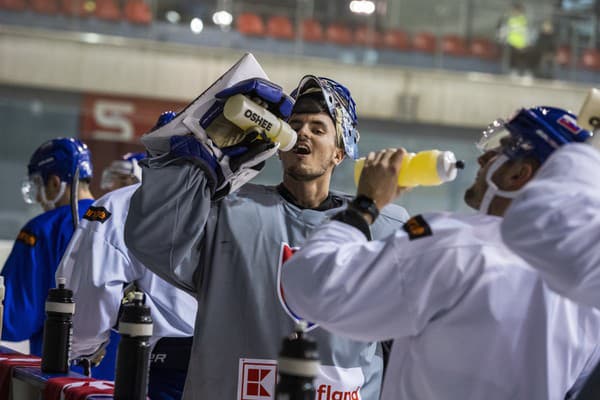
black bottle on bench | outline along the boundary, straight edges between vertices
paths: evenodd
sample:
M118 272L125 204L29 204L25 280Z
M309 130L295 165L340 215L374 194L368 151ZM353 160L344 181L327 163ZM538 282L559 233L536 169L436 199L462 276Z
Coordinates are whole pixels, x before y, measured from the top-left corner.
M65 278L57 278L57 288L50 289L48 295L45 305L46 315L46 319L44 323L41 370L45 373L67 373L69 369L69 359L73 326L72 323L72 318L75 311L75 304L73 300L73 292L65 287L66 282Z

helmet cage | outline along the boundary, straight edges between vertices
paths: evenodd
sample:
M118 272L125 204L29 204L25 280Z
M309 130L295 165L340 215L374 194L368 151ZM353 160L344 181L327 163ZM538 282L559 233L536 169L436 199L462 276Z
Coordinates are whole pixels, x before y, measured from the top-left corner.
M310 89L318 88L322 94L328 109L329 114L335 125L336 131L342 138L345 152L351 159L358 159L358 143L360 136L357 126L358 121L356 111L356 105L348 89L344 86L329 78L308 75L303 77L298 86L290 95L296 100L302 95L313 92Z

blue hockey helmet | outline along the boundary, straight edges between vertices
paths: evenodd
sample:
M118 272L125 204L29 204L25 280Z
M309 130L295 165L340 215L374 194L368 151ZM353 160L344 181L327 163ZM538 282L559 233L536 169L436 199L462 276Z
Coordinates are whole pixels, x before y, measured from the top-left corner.
M358 144L360 137L359 132L357 128L358 122L356 111L356 105L349 90L343 85L331 79L323 77L317 77L313 75L306 75L301 80L296 89L292 90L291 97L297 100L303 95L316 92L322 93L324 99L329 113L335 125L337 134L342 138L345 152L351 159L358 159Z
M577 117L565 110L553 107L541 106L518 110L509 120L497 120L488 126L477 146L483 151L502 146L502 151L510 158L516 158L526 156L532 156L542 163L557 149L564 144L576 142L584 142L592 136L591 132L580 127L577 122Z
M72 182L77 167L79 167L79 179L90 179L93 173L90 152L86 144L79 140L74 138L56 138L43 143L33 154L28 165L28 176L40 175L45 183L49 175L55 175L59 177L61 181L68 183Z

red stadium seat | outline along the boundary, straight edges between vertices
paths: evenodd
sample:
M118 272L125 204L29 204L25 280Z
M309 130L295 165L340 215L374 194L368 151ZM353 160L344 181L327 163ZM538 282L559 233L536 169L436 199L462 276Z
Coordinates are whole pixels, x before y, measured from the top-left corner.
M266 31L268 36L278 39L291 40L295 38L293 26L289 18L285 16L271 16L267 22L267 27Z
M85 0L61 0L61 10L65 15L73 17L83 17L91 15L93 9L86 8Z
M480 58L486 60L493 60L498 59L500 53L498 48L495 43L488 39L484 38L476 38L471 41L469 48L469 52L472 56Z
M265 26L260 16L256 14L248 12L246 12L239 15L236 20L236 26L238 31L242 34L248 36L264 36L266 31Z
M443 53L453 56L464 56L468 54L468 50L466 42L461 36L455 35L450 34L448 35L444 35L441 39L441 49Z
M354 43L359 45L368 46L380 46L382 42L381 34L378 32L365 26L361 26L354 31Z
M436 48L436 37L432 33L428 32L420 32L413 36L412 46L415 51L423 52L427 53L431 53L435 52Z
M25 10L27 5L25 1L26 0L0 0L0 9L3 9L13 11L23 11Z
M59 10L58 0L30 0L30 7L34 12L42 14L51 14L49 15L58 14Z
M600 50L593 48L588 48L583 51L580 62L582 68L595 71L600 71Z
M317 20L313 19L309 19L302 21L302 40L309 42L319 42L323 41L323 29L321 25Z
M406 32L398 30L390 30L385 32L382 36L382 47L398 50L409 50L411 47L410 36Z
M567 66L570 64L572 55L570 47L565 45L560 45L557 50L555 57L555 61L558 65L563 66Z
M153 18L152 13L148 4L143 0L127 0L125 5L124 10L125 19L130 22L136 24L147 25L151 23Z
M111 21L117 21L121 19L121 11L119 6L115 0L96 0L96 8L94 14L95 18Z
M352 33L349 28L341 24L333 23L327 27L326 32L326 39L331 42L336 44L343 45L349 45L353 44L353 37Z

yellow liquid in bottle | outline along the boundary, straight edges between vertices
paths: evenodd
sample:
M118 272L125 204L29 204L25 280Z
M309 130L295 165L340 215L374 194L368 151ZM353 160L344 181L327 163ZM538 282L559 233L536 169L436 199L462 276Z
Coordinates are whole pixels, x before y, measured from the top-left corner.
M401 170L398 179L398 185L403 187L426 186L432 186L439 185L444 182L440 177L438 173L438 160L441 155L440 150L428 150L417 153L409 153L404 156L402 161ZM358 185L360 177L364 164L364 157L355 162L354 176L355 184Z

